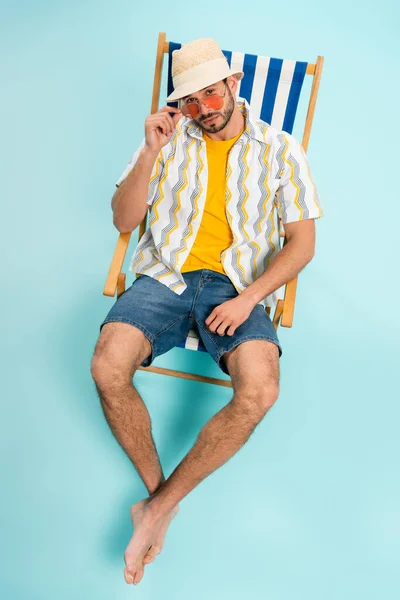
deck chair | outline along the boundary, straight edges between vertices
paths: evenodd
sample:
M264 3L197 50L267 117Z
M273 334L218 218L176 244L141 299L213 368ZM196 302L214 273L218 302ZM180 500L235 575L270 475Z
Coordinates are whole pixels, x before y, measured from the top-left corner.
M277 129L292 133L297 109L304 80L306 75L311 75L313 79L309 99L302 142L303 149L307 151L324 59L319 55L315 64L290 60L251 55L239 52L223 51L231 67L235 70L244 72L244 77L239 83L238 96L246 98L256 119L260 118ZM117 291L117 299L125 290L126 274L121 272L130 239L132 233L120 233L104 289L104 295L114 297ZM166 41L166 33L159 33L152 100L151 113L155 113L159 108L159 101L164 54L168 54L168 95L173 91L171 71L172 52L180 48L181 44ZM284 327L291 327L293 322L297 282L297 277L285 284L282 292L283 298L278 300L272 320L276 331L280 323ZM143 370L181 378L211 383L227 387L232 387L230 380L221 379L152 366L139 368ZM200 339L196 330L191 330L187 338L179 346L186 349L207 352ZM147 214L139 227L139 241L146 229ZM286 242L285 231L281 227L283 246ZM266 308L269 315L271 308ZM177 106L177 102L170 105Z

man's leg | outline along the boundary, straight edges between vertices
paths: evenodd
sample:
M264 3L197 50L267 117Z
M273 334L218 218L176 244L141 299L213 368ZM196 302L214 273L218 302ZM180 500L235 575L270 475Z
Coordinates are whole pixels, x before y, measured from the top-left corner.
M263 340L245 341L224 356L234 389L234 395L231 402L210 419L200 432L197 440L193 447L171 475L144 504L142 514L130 544L130 560L125 572L125 577L128 582L130 575L137 583L141 578L141 564L160 521L183 498L196 486L210 474L221 466L240 449L248 439L255 428L278 397L279 385L279 351L275 344Z
M152 436L150 416L142 399L133 385L132 380L134 373L143 360L151 354L151 346L149 341L140 330L128 324L116 322L104 324L96 346L91 366L91 372L100 398L103 411L109 425L117 440L133 463L150 494L154 493L165 479L162 470L159 459Z
M152 435L150 418L147 408L132 382L133 375L143 360L152 353L150 342L140 330L126 323L110 322L104 325L97 343L91 365L91 371L101 402L104 414L114 435L132 462L150 494L154 493L165 479ZM150 552L150 561L161 551L169 523L178 510L177 505L170 512L160 525ZM130 511L134 527L137 520L138 505L134 505Z

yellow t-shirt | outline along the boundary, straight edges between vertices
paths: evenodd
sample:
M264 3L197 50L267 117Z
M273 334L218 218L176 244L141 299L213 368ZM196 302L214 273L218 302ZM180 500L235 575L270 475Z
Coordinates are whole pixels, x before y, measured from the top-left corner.
M241 132L235 137L225 141L215 141L203 133L206 144L208 171L208 183L206 201L202 220L191 251L180 272L186 272L204 268L225 274L220 258L222 252L232 244L233 236L226 216L225 207L226 173L228 153L243 132Z

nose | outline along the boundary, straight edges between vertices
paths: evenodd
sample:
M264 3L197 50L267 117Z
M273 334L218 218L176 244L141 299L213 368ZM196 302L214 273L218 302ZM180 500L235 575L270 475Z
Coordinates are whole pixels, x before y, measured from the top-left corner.
M218 115L219 113L220 112L216 110L203 105L204 104L200 104L200 109L199 116L200 116L205 119L205 118L209 118L209 117Z
M199 102L200 114L202 115L206 115L208 114L213 111L208 107L206 106L201 102Z

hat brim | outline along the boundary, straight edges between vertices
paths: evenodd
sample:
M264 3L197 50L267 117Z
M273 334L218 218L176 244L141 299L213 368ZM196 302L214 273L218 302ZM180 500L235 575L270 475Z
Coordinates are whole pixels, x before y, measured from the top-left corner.
M228 69L221 78L221 74L214 74L210 73L195 80L189 81L177 87L172 94L167 97L166 101L171 102L179 100L190 94L197 92L234 74L239 82L244 77L244 73L241 71L233 71Z

